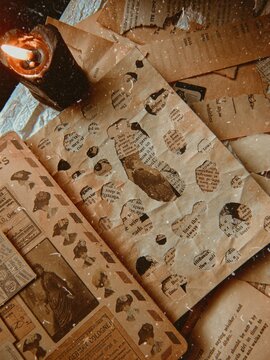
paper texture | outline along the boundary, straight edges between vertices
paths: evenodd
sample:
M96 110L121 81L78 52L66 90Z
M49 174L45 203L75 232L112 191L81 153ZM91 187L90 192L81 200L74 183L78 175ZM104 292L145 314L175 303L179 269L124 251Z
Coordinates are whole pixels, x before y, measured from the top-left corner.
M189 341L192 345L189 352L185 357L186 360L214 359L265 360L269 358L270 317L270 299L259 292L247 283L237 280L230 280L214 293L205 310L202 314L191 334Z
M248 95L241 95L237 97L223 97L218 99L193 103L192 107L197 114L216 135L221 140L226 140L254 134L270 132L270 120L269 116L270 110L270 100L263 95L257 94L250 94Z
M89 102L66 110L28 141L28 145L72 200L124 262L172 320L176 320L223 279L261 248L269 242L269 233L262 228L263 219L270 211L268 198L247 172L222 145L209 130L151 66L137 49L124 59L94 87Z
M37 279L26 287L0 310L1 316L17 340L15 346L26 359L33 359L33 354L38 358L59 358L65 360L82 355L81 359L96 359L118 357L126 360L135 359L144 359L148 356L154 359L175 359L182 355L186 347L184 340L156 305L136 282L79 212L16 134L12 133L1 139L0 146L1 158L8 157L9 163L1 172L1 185L11 192L17 204L17 213L29 218L29 226L25 227L24 221L22 229L28 229L32 226L34 236L25 236L25 241L19 241L15 233L8 233L10 241L23 246L25 257L37 275ZM0 227L8 229L15 219L6 217ZM26 177L22 182L13 176L20 171L28 172ZM91 324L93 332L88 332ZM73 347L66 347L67 342ZM63 353L63 345L67 351Z
M233 2L233 4L225 0L215 1L214 2L201 0L193 1L179 1L169 0L165 2L161 0L149 0L145 1L139 0L136 1L132 0L109 0L102 11L99 17L99 21L102 25L122 34L128 30L140 26L154 26L163 27L166 19L178 14L180 16L176 25L179 29L188 30L194 25L207 27L209 24L219 26L229 22L233 22L237 19L243 19L253 15L253 11L254 1L251 0L243 2L239 0Z
M0 231L0 306L2 305L35 278L35 274L30 267L4 234ZM1 187L0 192L0 197L1 225L9 218L13 216L14 207L12 206L13 200L7 193L5 188ZM16 237L22 237L19 226L17 226L17 230L13 229L12 231L16 232ZM20 220L17 217L17 221L24 221L21 216ZM11 230L5 229L9 232Z
M246 168L265 191L270 195L270 160L268 156L266 156L266 149L269 149L270 145L270 134L257 134L233 141L230 142L230 145L233 151L241 161Z
M221 27L204 30L175 36L167 40L153 42L140 47L148 53L148 60L165 79L170 82L233 66L269 56L270 50L270 26L269 15L259 18L249 19L240 23L225 25ZM179 56L174 55L179 53Z

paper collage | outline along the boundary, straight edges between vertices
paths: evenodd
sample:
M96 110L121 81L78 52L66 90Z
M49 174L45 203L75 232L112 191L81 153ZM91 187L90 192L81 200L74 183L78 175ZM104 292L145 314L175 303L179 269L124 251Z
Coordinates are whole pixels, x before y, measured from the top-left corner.
M232 156L182 100L174 92L137 49L123 60L92 88L90 103L79 104L63 112L38 133L27 141L31 149L93 226L168 315L172 322L176 320L234 270L269 242L269 232L264 227L264 220L270 213L270 204L266 195L236 159Z

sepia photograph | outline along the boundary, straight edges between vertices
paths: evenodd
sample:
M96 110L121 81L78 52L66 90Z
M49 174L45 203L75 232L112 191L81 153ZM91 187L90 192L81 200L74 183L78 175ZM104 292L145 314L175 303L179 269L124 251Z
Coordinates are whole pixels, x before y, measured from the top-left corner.
M37 276L35 281L21 292L22 298L35 315L55 343L61 339L77 324L98 306L99 302L74 272L48 239L44 239L38 246L28 253L26 257Z

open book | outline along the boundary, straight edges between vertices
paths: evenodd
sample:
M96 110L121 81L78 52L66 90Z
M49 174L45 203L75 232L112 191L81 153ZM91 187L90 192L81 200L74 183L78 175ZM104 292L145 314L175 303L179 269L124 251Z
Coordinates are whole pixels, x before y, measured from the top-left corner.
M1 181L5 198L3 207L12 206L3 223L3 231L23 255L37 275L36 279L1 309L1 315L16 337L16 347L26 359L32 359L33 355L55 359L102 359L105 355L110 359L173 359L181 356L186 348L185 342L162 312L174 323L225 278L270 242L269 221L270 210L269 197L243 167L178 96L137 49L133 49L97 83L93 85L89 101L77 104L62 113L26 142L31 151L12 133L1 139L0 157L8 159L2 164ZM48 172L40 164L38 158Z
M0 139L1 173L0 207L1 215L1 228L8 238L23 256L36 274L36 278L15 296L0 308L0 315L8 329L1 327L1 359L20 359L19 351L24 359L121 359L130 360L150 358L157 359L177 359L186 351L186 342L153 301L129 273L55 182L31 152L15 133L10 133ZM33 274L25 263L23 271L14 275L18 280L24 277L25 282L33 279ZM1 288L3 284L4 267L11 267L10 257L6 258L1 266ZM13 267L19 264L19 253L13 255Z

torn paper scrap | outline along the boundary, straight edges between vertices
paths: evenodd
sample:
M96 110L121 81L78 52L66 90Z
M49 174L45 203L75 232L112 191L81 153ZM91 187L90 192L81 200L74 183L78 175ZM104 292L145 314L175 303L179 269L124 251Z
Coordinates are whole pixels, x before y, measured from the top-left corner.
M257 18L249 19L240 23L225 25L221 27L208 29L190 33L174 36L170 39L158 41L139 47L148 53L148 60L168 82L171 82L225 68L249 62L257 59L266 57L270 55L270 15Z

